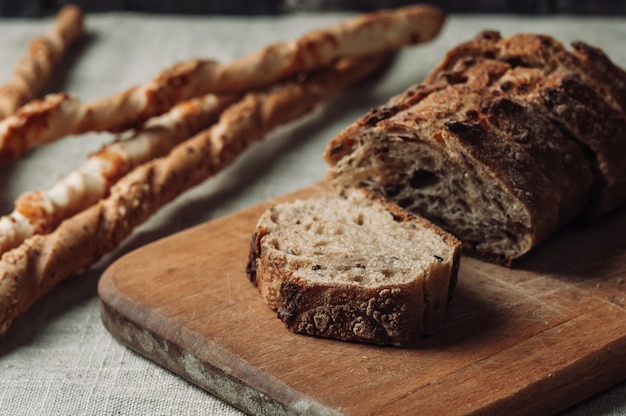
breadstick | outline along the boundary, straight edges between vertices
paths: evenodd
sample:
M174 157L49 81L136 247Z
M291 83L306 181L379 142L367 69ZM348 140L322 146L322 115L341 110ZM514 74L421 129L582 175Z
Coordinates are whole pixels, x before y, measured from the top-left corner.
M166 69L146 84L130 88L122 92L88 103L83 103L75 97L65 94L51 96L27 106L13 116L0 122L0 161L17 157L36 146L50 142L70 134L78 134L90 131L123 131L136 126L149 118L165 112L179 101L203 94L221 92L242 92L262 88L289 77L329 65L341 57L353 57L371 53L386 51L432 39L439 31L443 23L444 15L439 9L429 6L418 5L391 10L386 10L359 16L329 28L313 31L297 39L268 46L257 52L234 61L229 64L220 64L207 60L192 60L178 63Z
M340 61L331 69L321 71L300 82L294 82L265 93L249 93L239 102L224 110L218 123L176 146L167 156L152 160L137 167L113 186L109 196L62 223L50 234L33 236L16 248L3 254L0 260L0 332L6 330L13 320L62 280L87 268L122 242L138 226L163 206L185 191L207 179L222 170L254 142L262 138L267 132L304 114L328 98L375 71L387 60L379 55L357 59Z
M58 12L54 25L49 32L32 40L26 53L18 63L10 81L0 87L0 120L12 114L20 107L35 97L40 91L48 80L55 67L74 42L84 34L83 13L79 7L74 5L67 5Z
M220 95L209 94L177 104L167 113L147 121L143 127L126 140L120 140L105 146L97 152L91 155L85 164L72 172L48 191L34 191L23 194L16 200L14 212L0 218L0 254L17 246L27 238L35 234L45 234L53 230L59 223L93 204L106 195L110 186L135 167L152 159L167 154L175 145L207 127L216 120L223 109L235 100L235 96L224 94Z

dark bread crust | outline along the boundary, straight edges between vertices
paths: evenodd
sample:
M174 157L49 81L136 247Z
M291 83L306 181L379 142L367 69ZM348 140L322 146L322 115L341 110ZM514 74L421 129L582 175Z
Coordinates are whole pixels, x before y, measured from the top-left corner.
M347 290L343 287L330 286L308 285L303 282L293 283L287 281L282 283L280 289L281 301L277 310L279 318L294 332L310 335L349 341L402 347L410 345L416 341L420 335L425 335L425 329L415 317L423 314L418 308L419 302L413 297L422 291L416 287L413 291L405 290L396 292L391 288L373 290L365 288L358 290Z
M587 162L587 156L578 143L572 139L571 135L545 115L545 111L525 96L543 77L538 76L537 71L527 70L516 76L524 80L517 82L521 94L510 94L512 86L506 87L502 84L514 84L506 78L513 69L510 64L491 60L474 59L460 63L454 70L440 74L448 83L453 79L458 81L454 88L468 88L473 92L459 98L476 103L476 108L468 111L463 121L451 121L448 125L458 136L471 141L476 148L478 159L482 156L484 163L493 166L501 164L500 171L506 172L507 165L514 163L511 156L515 154L515 159L520 159L522 150L546 179L551 191L558 188L556 205L558 210L555 224L557 228L568 222L580 212L587 204L590 184L594 179ZM496 147L508 147L508 153L490 152L477 136L472 140L468 137L474 132L479 132L478 136L487 137L493 142L500 143ZM529 189L528 185L520 185L522 190ZM531 178L530 187L535 180Z
M581 41L572 42L572 54L578 59L585 71L587 73L600 84L605 86L601 92L608 93L617 104L621 108L622 112L626 111L626 71L614 64L602 50Z
M432 71L425 82L443 81L460 77L470 67L481 60L509 65L509 70L486 87L497 93L516 98L527 103L537 112L544 115L585 152L595 174L595 179L587 209L589 219L597 218L619 207L626 199L626 141L626 72L612 63L602 51L583 42L573 42L573 51L569 51L560 43L547 35L529 34L520 34L502 38L498 32L484 31L471 40L450 50L441 64Z

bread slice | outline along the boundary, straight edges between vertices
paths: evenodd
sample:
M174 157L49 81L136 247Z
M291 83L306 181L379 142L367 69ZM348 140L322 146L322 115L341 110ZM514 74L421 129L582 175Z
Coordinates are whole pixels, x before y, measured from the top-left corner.
M607 81L551 38L540 35L519 35L503 39L493 32L484 32L471 41L453 49L427 79L365 115L330 141L325 153L329 168L327 178L338 188L356 186L366 188L393 200L403 207L428 218L463 241L464 251L486 259L509 265L574 218L589 210L594 218L619 207L626 201L626 115L621 112L618 99L599 97Z
M460 241L431 223L363 190L347 189L342 194L324 192L307 199L275 205L261 216L252 240L247 272L251 281L257 285L265 304L278 311L278 317L294 332L349 341L398 346L408 346L422 336L434 333L443 325L446 309L456 282L461 252Z

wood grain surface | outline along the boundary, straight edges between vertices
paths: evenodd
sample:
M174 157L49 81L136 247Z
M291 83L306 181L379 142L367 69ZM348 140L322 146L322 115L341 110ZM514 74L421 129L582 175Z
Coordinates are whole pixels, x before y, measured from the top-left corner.
M371 346L310 337L289 332L266 305L244 275L251 235L260 213L278 200L272 200L171 236L138 249L115 262L102 276L99 287L103 323L117 340L249 414L319 414L374 415L553 414L626 378L626 212L618 213L593 225L571 225L508 269L464 256L446 327L409 349ZM325 189L321 183L279 199L304 197Z

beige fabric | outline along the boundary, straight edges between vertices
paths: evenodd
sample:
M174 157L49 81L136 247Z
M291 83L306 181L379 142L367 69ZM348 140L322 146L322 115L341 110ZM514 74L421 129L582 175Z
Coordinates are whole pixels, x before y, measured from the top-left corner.
M404 50L375 83L369 82L312 113L294 124L275 130L221 174L182 195L134 231L122 245L85 272L62 283L24 315L0 338L0 408L2 412L20 416L59 415L199 415L240 416L240 412L115 341L101 323L96 285L100 275L111 262L133 249L178 231L316 182L323 178L326 166L321 155L329 139L369 109L424 78L442 58L446 50L486 28L497 29L508 35L523 30L547 32L566 42L579 38L601 46L622 65L626 67L626 51L622 44L626 36L626 22L623 18L563 17L513 17L497 16L450 16L440 37L431 43ZM256 17L151 16L127 14L105 14L89 16L86 21L90 40L54 86L90 101L141 83L172 63L202 56L228 62L251 53L268 44L292 38L312 29L337 23L347 15L331 13ZM112 138L108 133L90 134L67 138L35 150L19 160L0 164L0 214L11 213L14 200L23 192L34 189L49 189ZM17 62L23 53L24 43L46 30L52 21L7 20L0 20L0 62ZM626 384L623 384L564 414L568 416L599 415L622 415L626 413ZM0 66L0 80L10 79L13 65Z

